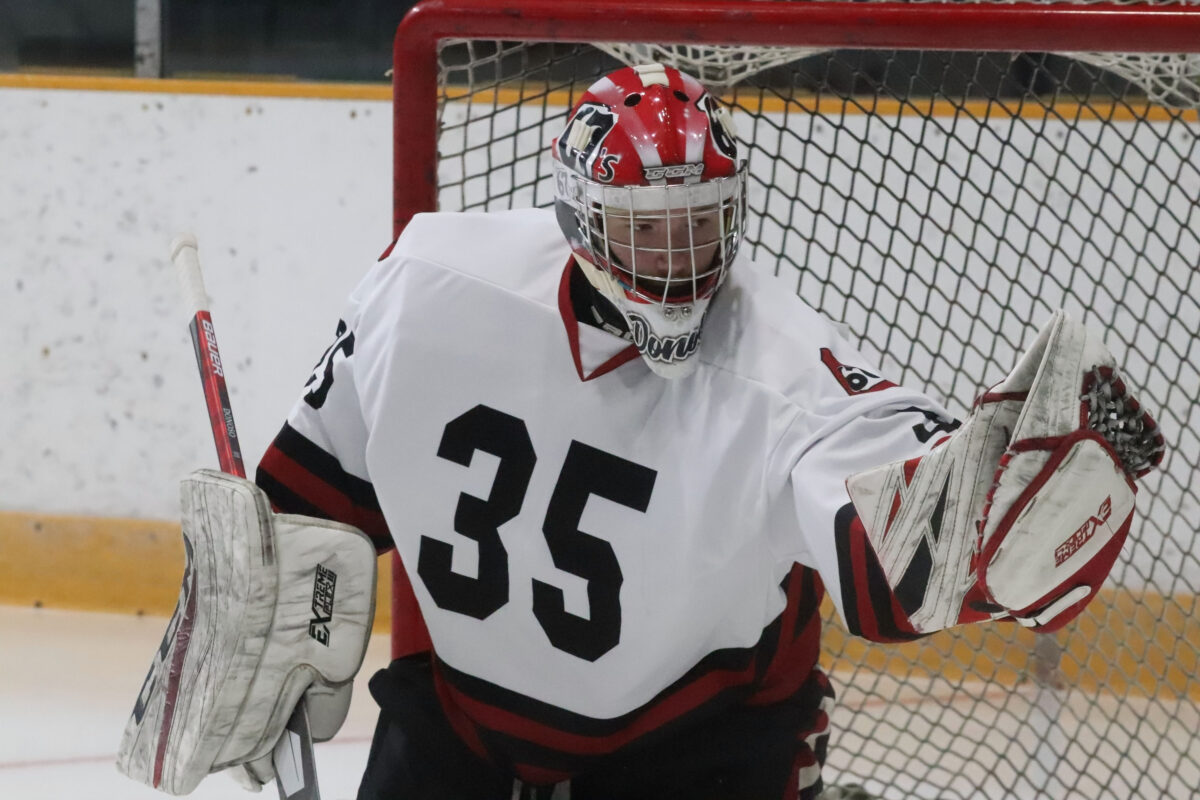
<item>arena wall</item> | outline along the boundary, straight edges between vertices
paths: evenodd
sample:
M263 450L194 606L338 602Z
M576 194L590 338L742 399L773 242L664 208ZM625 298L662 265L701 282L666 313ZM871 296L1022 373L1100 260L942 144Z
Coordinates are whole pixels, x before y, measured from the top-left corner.
M387 86L228 83L21 76L0 76L0 263L4 265L0 304L4 319L0 392L0 603L168 615L176 598L183 560L176 517L178 481L192 469L217 466L175 276L166 254L171 236L186 229L197 234L246 464L256 464L332 336L344 296L391 242L391 103ZM388 557L382 560L378 629L387 628ZM1200 637L1195 613L1180 623L1186 637ZM1114 587L1106 602L1128 604L1125 587ZM1128 643L1133 629L1104 634ZM1142 646L1169 649L1169 642L1144 642Z

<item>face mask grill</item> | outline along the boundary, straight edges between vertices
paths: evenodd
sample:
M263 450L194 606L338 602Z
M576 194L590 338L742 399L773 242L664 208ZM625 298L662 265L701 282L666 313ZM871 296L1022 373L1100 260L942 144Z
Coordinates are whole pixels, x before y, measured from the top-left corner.
M578 235L572 238L573 247L582 248L589 261L615 278L630 298L644 303L675 304L694 302L708 298L719 288L739 246L745 231L745 163L733 176L689 184L615 187L592 181L555 162L557 199L571 209Z

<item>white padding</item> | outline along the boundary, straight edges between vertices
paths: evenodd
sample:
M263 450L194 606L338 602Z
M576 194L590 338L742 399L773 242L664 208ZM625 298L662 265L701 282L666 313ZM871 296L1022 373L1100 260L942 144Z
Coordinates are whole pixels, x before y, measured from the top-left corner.
M1083 395L1084 377L1098 368L1115 368L1115 360L1097 336L1059 311L1041 333L1033 351L1042 350L1040 364L1013 434L1009 451L996 472L995 485L981 525L981 551L978 575L981 589L990 600L1010 610L1023 624L1049 631L1059 628L1079 613L1107 577L1127 535L1133 515L1136 487L1108 442L1089 428L1086 401Z
M977 522L1021 407L1021 400L999 399L981 403L950 439L923 458L889 464L851 476L846 482L847 490L888 581L906 609L914 629L925 634L957 624L964 598L976 580L970 564L976 543Z
M117 765L128 776L172 794L189 794L207 773L268 756L302 693L310 699L314 739L329 739L340 726L348 709L350 685L364 657L374 612L376 554L369 538L350 526L306 517L271 514L265 494L247 480L204 469L184 480L181 490L183 531L187 561L180 600L124 733Z
M1134 487L1105 438L1090 430L1083 393L1084 377L1097 368L1113 368L1115 360L1099 340L1058 310L1005 380L983 395L963 426L929 455L859 473L847 479L847 489L889 583L917 632L931 632L962 622L1010 613L1035 626L1060 625L1080 610L1109 572L1133 514ZM1050 623L1044 622L1049 608L1057 611ZM1076 590L1081 584L1090 588L1085 595Z
M1025 490L1008 514L989 514L989 536L996 536L996 518L1010 517L985 569L986 584L994 601L1010 609L1024 609L1036 603L1049 592L1072 578L1079 570L1092 561L1115 536L1134 509L1135 491L1117 462L1097 437L1080 439L1066 446L1053 465L1046 464L1045 451L1024 453L1010 463L998 488L1008 488L1009 483ZM1048 465L1048 472L1040 486L1033 482ZM998 513L1003 507L992 506Z

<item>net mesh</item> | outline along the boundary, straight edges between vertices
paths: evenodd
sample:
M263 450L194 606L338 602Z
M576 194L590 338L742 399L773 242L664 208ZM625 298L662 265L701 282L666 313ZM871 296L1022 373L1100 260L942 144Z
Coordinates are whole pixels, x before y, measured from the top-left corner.
M1196 113L1146 102L1156 91L1091 63L1060 54L825 51L756 70L726 91L741 142L750 162L748 249L783 284L849 331L860 347L908 385L923 389L962 417L979 390L1003 377L1057 306L1102 332L1125 376L1157 418L1170 446L1164 465L1141 485L1134 531L1102 594L1078 620L1059 633L1039 637L1009 625L968 626L901 646L875 646L847 635L826 603L822 661L840 694L825 777L828 784L858 784L882 798L1192 798L1200 781L1200 613L1200 535L1193 521L1200 506L1200 273L1200 127ZM443 209L494 209L551 204L554 195L547 146L582 90L617 62L589 45L455 41L441 46L439 201Z
M786 47L700 46L685 44L627 43L596 43L597 47L625 63L663 62L671 64L699 78L710 87L728 87L764 71L822 51L810 48ZM1200 53L1173 54L1072 53L1072 58L1100 67L1137 85L1151 101L1184 108L1200 108ZM1065 3L1075 5L1107 4L1114 0L1031 0L1041 4ZM1200 0L1159 0L1156 5L1198 5ZM1026 0L965 0L969 2L1017 3ZM1116 0L1116 5L1134 5L1141 0ZM914 3L942 1L938 0L907 0Z

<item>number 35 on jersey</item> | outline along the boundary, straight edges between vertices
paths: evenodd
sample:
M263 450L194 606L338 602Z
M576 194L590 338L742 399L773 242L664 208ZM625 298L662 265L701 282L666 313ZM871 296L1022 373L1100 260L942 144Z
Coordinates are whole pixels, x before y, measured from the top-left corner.
M484 620L510 602L509 557L498 530L521 512L534 469L558 469L558 475L539 531L557 569L586 580L589 615L585 617L567 611L562 589L549 582L532 579L532 614L555 648L592 662L614 648L620 640L622 613L619 594L624 574L610 543L578 529L589 497L595 495L643 513L648 507L656 479L656 471L577 441L571 441L562 465L540 465L524 420L485 405L477 405L446 424L436 456L467 467L478 450L498 458L496 474L486 499L462 491L453 514L453 531L474 541L478 548L478 565L475 577L462 574L452 569L453 547L433 531L421 531L417 573L438 608ZM519 535L537 535L536 531L521 531Z

